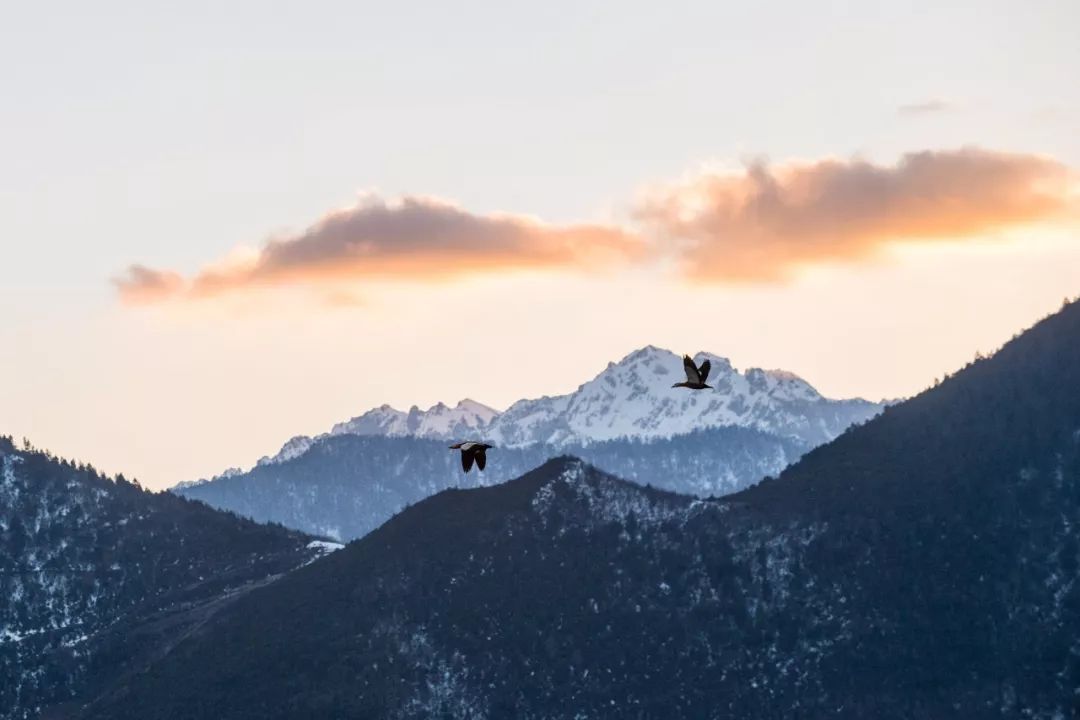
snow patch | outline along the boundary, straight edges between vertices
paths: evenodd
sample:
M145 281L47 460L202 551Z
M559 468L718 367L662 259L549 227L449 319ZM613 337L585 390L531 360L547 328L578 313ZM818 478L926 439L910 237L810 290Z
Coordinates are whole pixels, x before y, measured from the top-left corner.
M322 555L325 555L334 552L343 548L345 546L341 543L322 540L314 540L308 543L307 547L311 549L316 549L320 550Z

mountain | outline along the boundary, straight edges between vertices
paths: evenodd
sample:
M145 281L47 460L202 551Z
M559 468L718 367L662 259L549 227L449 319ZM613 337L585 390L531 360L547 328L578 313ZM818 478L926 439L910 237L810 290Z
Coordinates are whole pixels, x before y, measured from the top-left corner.
M651 346L629 354L568 395L519 401L502 413L467 399L452 408L441 403L424 412L415 407L406 413L385 405L341 424L316 439L300 435L290 440L274 457L263 457L249 473L230 470L211 480L177 485L174 492L262 521L274 521L312 533L350 540L372 530L407 505L448 487L495 484L516 477L563 452L584 458L603 469L636 482L703 497L734 492L767 475L775 474L811 448L879 412L882 405L860 400L826 400L806 382L787 372L752 369L739 374L726 359L702 353L695 357L712 361L714 390L691 392L670 387L683 374L681 357ZM444 444L460 438L482 438L497 445L487 472L463 476Z
M208 482L174 488L173 492L264 522L275 522L314 534L349 540L363 536L409 505L447 488L489 485L516 478L561 451L547 444L492 449L486 472L462 473L459 454L449 452L445 441L408 437L386 437L345 434L315 441L307 452L288 460L260 465L245 473L222 476ZM779 472L810 448L803 442L741 427L719 427L658 440L614 440L561 448L633 481L705 496L731 492L765 476Z
M624 438L647 439L666 438L704 428L724 426L746 427L815 445L832 439L854 422L865 420L881 410L881 405L862 400L832 400L822 397L813 387L792 373L751 368L744 374L734 369L728 359L707 353L698 353L693 357L698 364L707 359L712 365L709 382L715 389L691 392L671 388L672 384L685 379L680 356L649 345L622 358L571 394L516 402L493 421L485 437L498 444L511 446L544 443L558 446Z
M305 453L317 440L340 435L433 438L443 440L452 438L477 436L486 433L491 423L499 414L496 410L466 398L452 408L440 402L424 412L414 405L407 413L385 404L348 421L334 425L330 432L315 438L307 436L296 436L287 441L276 455L261 457L256 465L261 466L288 461Z
M28 448L17 450L9 438L0 438L0 719L36 717L38 708L63 702L143 666L220 608L250 589L323 553L310 537L279 527L263 526L168 493L152 494L121 477L108 479L87 466L77 465Z
M465 398L452 409L441 402L424 412L413 406L407 414L386 405L346 422L334 426L330 434L409 436L428 438L446 439L485 433L492 422L500 414L495 409Z
M715 389L696 392L673 390L671 384L684 379L681 356L649 345L624 357L570 394L517 401L502 413L467 398L452 408L440 403L425 411L415 406L405 413L386 404L333 427L330 432L315 438L300 435L289 440L275 456L261 458L260 465L290 460L306 452L316 440L330 436L347 435L430 438L444 441L472 437L482 438L503 448L545 443L556 448L617 439L656 440L707 428L727 426L746 427L814 445L833 439L854 422L860 422L879 412L884 405L863 400L833 400L822 397L810 384L790 372L752 368L743 374L734 369L728 359L704 352L694 356L698 364L707 358L713 363L709 381Z
M354 544L226 607L140 677L125 679L82 717L115 719L344 717L413 718L1068 718L1080 713L1080 305L1073 303L986 358L809 454L778 477L719 500L704 501L628 484L570 457L556 459L517 480L489 488L444 491L413 506Z

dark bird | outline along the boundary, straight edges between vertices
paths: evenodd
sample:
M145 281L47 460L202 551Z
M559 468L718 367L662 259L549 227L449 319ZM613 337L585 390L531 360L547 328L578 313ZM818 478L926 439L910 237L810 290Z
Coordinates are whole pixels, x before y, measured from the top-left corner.
M486 460L486 450L492 448L492 445L471 441L466 441L449 446L451 450L460 450L463 470L468 473L472 467L474 462L480 471L485 470Z
M690 356L684 354L683 363L687 379L685 382L676 383L671 387L683 387L695 390L710 389L713 387L706 383L711 367L711 362L706 358L699 368Z

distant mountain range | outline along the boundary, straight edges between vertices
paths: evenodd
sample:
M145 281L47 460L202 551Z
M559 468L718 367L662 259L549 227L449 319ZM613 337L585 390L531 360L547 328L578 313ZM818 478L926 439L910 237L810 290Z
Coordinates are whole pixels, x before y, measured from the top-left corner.
M322 554L328 545L295 531L261 525L167 493L153 494L126 480L106 478L89 467L61 460L41 451L15 447L9 438L0 437L0 720L21 720L38 717L41 707L63 708L74 697L95 694L103 685L138 672L202 624L210 615L247 592Z
M1072 304L1006 345L1002 350L810 452L776 478L718 500L703 500L627 483L574 458L557 458L516 480L493 487L443 491L409 508L354 544L237 600L140 674L123 676L79 716L85 720L355 718L549 718L842 718L1071 718L1080 715L1080 305ZM311 452L337 453L338 443L366 439L340 437L320 442Z
M519 476L554 456L571 452L603 469L636 482L703 497L733 492L783 469L809 449L880 412L883 405L862 400L829 400L792 373L752 369L740 374L727 359L701 352L695 360L710 359L713 390L693 391L672 388L673 383L684 379L681 356L650 346L631 353L570 394L516 402L502 413L470 400L403 412L384 405L338 425L319 437L298 436L288 441L274 457L264 457L248 472L232 469L210 480L178 485L173 491L243 515L345 540L363 536L409 504L449 487L494 484ZM445 446L450 440L478 438L495 444L486 473L463 474Z
M684 379L681 357L668 350L647 346L614 363L575 391L565 395L518 400L503 413L467 398L452 408L440 402L426 411L414 406L407 412L385 405L334 426L328 433L317 437L299 436L290 439L276 455L259 459L259 465L285 461L303 454L316 440L339 435L413 437L443 440L480 438L504 448L539 444L557 447L620 439L656 440L707 428L730 426L750 428L816 445L836 437L853 422L861 421L880 411L883 405L863 400L830 400L820 395L810 384L791 372L752 368L740 374L727 359L704 351L693 356L698 363L708 359L712 364L709 382L716 389L697 392L673 389L671 385Z

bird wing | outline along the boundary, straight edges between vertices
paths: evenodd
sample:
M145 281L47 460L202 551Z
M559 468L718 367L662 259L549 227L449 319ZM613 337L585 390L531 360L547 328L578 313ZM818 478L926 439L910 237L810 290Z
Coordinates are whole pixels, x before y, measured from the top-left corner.
M711 361L707 359L700 365L700 374L701 382L704 383L706 382L710 372L711 368Z
M462 450L461 457L462 465L464 472L468 473L473 465L474 459L474 453L468 450Z
M702 382L698 369L693 360L688 355L684 355L683 361L684 367L688 382L694 384Z
M477 466L480 471L484 471L486 464L486 449L480 448L475 451L475 461Z

